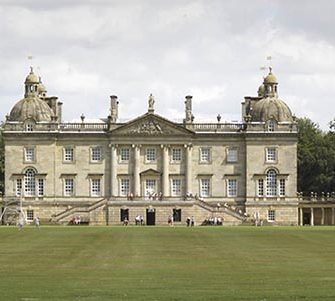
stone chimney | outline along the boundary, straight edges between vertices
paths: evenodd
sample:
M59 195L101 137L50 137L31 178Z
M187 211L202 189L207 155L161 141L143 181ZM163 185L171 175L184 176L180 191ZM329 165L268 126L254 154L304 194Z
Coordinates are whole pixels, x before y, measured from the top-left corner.
M111 102L110 113L111 119L111 123L116 123L116 122L118 118L118 106L119 102L117 96L113 95L111 97L110 95Z
M190 95L188 95L184 98L186 99L185 102L185 123L192 123L194 118L193 119L192 110L192 96Z

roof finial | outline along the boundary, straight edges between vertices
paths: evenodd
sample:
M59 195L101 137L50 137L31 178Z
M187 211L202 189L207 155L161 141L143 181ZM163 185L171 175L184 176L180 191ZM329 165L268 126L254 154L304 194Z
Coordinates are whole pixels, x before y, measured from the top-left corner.
M269 71L270 75L272 72L272 68L273 67L269 66Z
M153 95L151 94L153 93L151 93L148 100L148 111L153 113L154 111L154 106L155 100Z

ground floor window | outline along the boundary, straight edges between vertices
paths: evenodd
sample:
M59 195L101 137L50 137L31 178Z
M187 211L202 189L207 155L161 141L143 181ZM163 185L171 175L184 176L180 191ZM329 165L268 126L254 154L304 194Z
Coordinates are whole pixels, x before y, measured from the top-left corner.
M275 210L268 210L268 221L275 221Z
M27 214L26 218L28 222L32 222L34 219L34 210L27 209L29 210L27 210Z
M181 222L181 209L173 209L173 221L176 222Z

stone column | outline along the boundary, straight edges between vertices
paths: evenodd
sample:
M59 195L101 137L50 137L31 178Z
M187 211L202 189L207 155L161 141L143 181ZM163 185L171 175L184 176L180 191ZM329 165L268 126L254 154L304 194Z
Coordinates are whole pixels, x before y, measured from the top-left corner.
M162 192L164 197L170 196L169 195L169 147L166 145L161 145L162 149L162 164L163 168L162 179Z
M331 224L334 225L335 221L335 209L333 206L331 209L332 213L332 217Z
M134 153L134 172L133 170L134 178L134 196L140 196L140 145L133 145Z
M312 206L311 211L311 217L310 222L311 226L314 226L314 209Z
M300 210L300 226L303 226L303 208L298 209Z
M116 196L118 195L117 174L117 145L111 145L111 196Z
M190 143L189 145L185 145L186 153L186 172L185 170L186 178L186 184L185 186L186 194L190 193L194 194L194 192L192 190L192 151L193 147Z
M321 211L321 225L324 225L325 214L325 210L322 206Z

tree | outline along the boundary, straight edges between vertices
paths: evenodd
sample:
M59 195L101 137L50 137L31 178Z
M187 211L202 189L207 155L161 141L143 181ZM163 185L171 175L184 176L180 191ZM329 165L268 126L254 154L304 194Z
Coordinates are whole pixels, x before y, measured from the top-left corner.
M298 191L300 191L307 195L314 191L320 194L323 192L331 192L334 190L335 178L335 134L332 130L332 123L330 123L330 128L329 132L323 132L319 127L319 126L307 118L298 119L298 126L299 130L298 137Z
M3 195L4 193L4 176L5 168L4 164L5 160L5 154L3 137L2 133L3 129L3 125L0 125L0 191Z

